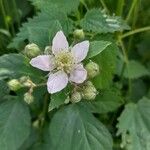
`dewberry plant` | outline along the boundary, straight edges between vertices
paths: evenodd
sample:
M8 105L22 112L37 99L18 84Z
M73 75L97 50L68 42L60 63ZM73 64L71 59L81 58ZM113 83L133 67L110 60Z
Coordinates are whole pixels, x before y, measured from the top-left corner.
M116 0L111 0L107 1L103 0L31 0L27 2L22 1L29 10L24 17L18 14L25 11L20 6L18 1L12 0L14 12L14 19L6 10L7 2L0 1L1 11L5 30L0 28L0 33L8 37L7 44L3 44L0 48L5 50L0 52L0 150L122 150L150 150L150 90L149 86L150 76L149 29L149 11L147 1L133 0L134 1ZM12 18L11 23L8 22L8 18Z

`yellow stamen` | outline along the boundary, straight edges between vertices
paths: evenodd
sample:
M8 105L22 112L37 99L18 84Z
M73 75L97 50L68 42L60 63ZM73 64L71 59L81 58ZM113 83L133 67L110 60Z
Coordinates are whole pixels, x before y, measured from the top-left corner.
M70 72L72 69L74 64L74 60L72 54L70 52L66 51L63 51L59 53L55 56L57 67L58 70L62 70L66 72L66 73L70 73Z

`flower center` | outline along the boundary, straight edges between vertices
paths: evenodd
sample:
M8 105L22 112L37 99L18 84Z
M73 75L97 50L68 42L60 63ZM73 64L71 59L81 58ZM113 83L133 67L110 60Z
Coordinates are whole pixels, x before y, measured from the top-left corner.
M70 73L70 72L72 69L74 64L74 60L72 54L70 52L66 51L63 51L59 53L55 56L57 68L58 70L62 70L66 72L66 73Z

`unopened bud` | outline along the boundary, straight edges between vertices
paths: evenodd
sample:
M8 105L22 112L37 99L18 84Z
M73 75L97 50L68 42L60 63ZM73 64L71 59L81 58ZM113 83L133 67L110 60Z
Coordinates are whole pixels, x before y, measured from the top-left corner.
M24 101L28 104L29 104L33 103L34 99L33 95L30 93L28 92L24 94Z
M41 52L39 48L36 44L32 43L27 45L26 46L24 52L27 56L27 57L32 58L38 56Z
M93 82L88 81L85 85L83 90L82 93L82 97L87 100L94 100L97 94L97 90L96 89L92 83Z
M85 35L83 29L76 29L73 34L75 35L73 36L77 39L81 39L81 40L85 38Z
M52 47L50 46L46 46L44 52L44 54L48 55L52 53Z
M72 93L71 97L71 101L72 103L76 103L80 101L81 101L82 97L81 93L76 91Z
M87 71L88 78L92 78L98 75L100 71L99 66L97 63L90 61L85 67L85 68Z
M13 79L11 80L7 83L9 88L11 89L9 90L15 91L19 90L22 86L20 82L16 79Z

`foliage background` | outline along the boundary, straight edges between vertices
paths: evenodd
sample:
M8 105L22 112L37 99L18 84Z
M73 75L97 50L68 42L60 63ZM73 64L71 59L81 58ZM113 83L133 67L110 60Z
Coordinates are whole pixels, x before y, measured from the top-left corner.
M122 149L133 150L150 150L150 78L150 1L144 0L55 0L0 0L0 67L0 150L81 150L118 150ZM42 51L46 45L49 45L53 37L57 31L63 30L71 42L73 42L73 31L78 28L83 28L85 34L85 38L90 40L93 46L91 51L102 49L101 41L107 41L112 43L108 46L96 56L91 59L99 64L101 71L100 75L93 79L93 83L99 91L99 95L96 98L96 100L91 102L83 101L77 104L63 105L66 98L65 91L61 93L52 95L47 94L45 87L39 87L34 90L33 94L35 99L33 104L27 105L23 99L23 95L28 89L22 89L16 92L10 91L6 83L11 79L23 76L29 76L36 83L41 83L42 79L43 73L38 70L32 68L29 64L29 59L22 54L25 45L33 42L39 45Z

